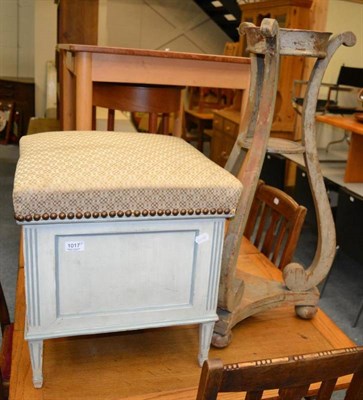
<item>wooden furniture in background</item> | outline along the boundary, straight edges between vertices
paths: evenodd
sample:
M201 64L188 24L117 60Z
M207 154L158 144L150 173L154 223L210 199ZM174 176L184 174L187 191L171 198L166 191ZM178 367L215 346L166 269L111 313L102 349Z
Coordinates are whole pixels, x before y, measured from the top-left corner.
M197 148L203 152L204 140L209 140L209 138L206 134L206 130L210 130L212 128L213 118L213 110L217 109L221 109L231 104L233 100L233 92L229 89L225 90L219 89L200 87L188 87L186 93L186 107L184 111L185 129L184 139L190 142L197 142Z
M292 140L300 139L296 135L295 126L296 118L296 114L291 103L291 94L294 80L303 78L304 66L305 60L301 57L288 57L281 60L280 69L280 76L284 78L279 81L271 133L272 137L279 137ZM298 29L310 29L310 8L313 2L312 0L279 0L277 1L262 1L240 5L242 13L242 22L250 22L258 26L264 18L271 18L276 19L281 28ZM243 56L247 56L245 37L241 35L241 47Z
M202 153L204 149L205 134L206 136L206 130L211 129L213 120L213 112L201 112L194 110L188 109L184 111L185 126L183 138L188 142L197 142L197 147ZM194 130L197 134L192 134Z
M286 265L292 261L293 255L297 245L307 210L306 208L296 203L296 201L287 194L281 190L265 184L261 180L258 185L248 218L244 235L253 243L279 268L283 270Z
M363 123L357 121L354 117L350 116L331 115L325 114L327 115L318 115L316 118L317 121L343 129L351 132L351 136L350 141L345 175L344 180L346 183L363 182L363 167L362 163L363 145Z
M201 113L206 112L210 112L215 109L220 109L228 107L232 105L234 96L234 92L230 89L213 88L203 87L188 87L186 96L188 108L188 110L194 110Z
M158 329L91 336L63 338L46 341L44 352L44 372L47 382L42 389L33 389L28 347L24 337L25 310L23 257L21 248L16 297L14 351L10 389L10 400L58 400L62 398L73 398L79 400L87 400L91 398L108 400L131 398L138 400L149 398L171 400L195 399L201 370L194 358L198 347L197 326L190 326ZM354 344L320 309L313 320L302 320L296 317L290 306L276 309L273 313L267 311L251 317L239 324L234 330L235 339L227 349L210 349L210 358L221 358L228 363L245 360L254 360L329 350L345 347L354 347ZM281 272L247 240L243 240L238 262L238 270L275 279L282 283ZM338 379L336 389L346 388L350 381L350 376ZM276 391L270 391L262 398L267 399L276 398ZM313 385L311 395L316 391L317 385ZM237 393L230 398L241 398Z
M80 1L68 0L54 0L58 4L57 13L57 43L76 43L81 44L96 45L98 41L98 16L99 0L84 0Z
M198 390L197 400L216 400L218 393L235 392L246 392L246 399L261 399L265 392L272 389L278 389L280 399L300 399L310 395L309 389L311 384L317 382L321 382L321 387L315 399L326 400L332 398L336 380L343 375L353 374L353 378L345 396L345 400L359 400L363 398L363 347L347 348L320 353L298 355L253 361L238 362L224 365L220 359L208 360L204 363Z
M346 93L350 91L355 98L357 89L363 87L363 68L348 67L343 64L340 69L336 84L322 83L322 87L326 86L328 92L325 96L318 99L316 111L323 113L345 115L350 115L359 111L358 105L348 105L344 104L344 100L341 99L340 92ZM297 87L308 84L308 81L295 80L293 88L292 103L295 110L301 114L301 110L303 105L304 97L299 97L295 94L298 92Z
M239 133L239 128L242 116L239 111L232 109L213 110L213 126L211 146L210 158L215 162L221 166L225 165Z
M10 132L10 136L8 142L17 142L21 136L26 134L30 118L35 115L35 91L34 80L31 78L1 77L0 78L0 99L5 102L13 102L15 106L14 113L16 116L16 131Z
M12 352L13 340L14 324L10 320L9 313L6 301L2 287L0 282L0 316L1 332L2 336L0 354L0 399L3 400L7 399L9 394L9 386L11 374Z
M226 42L224 48L223 54L225 55L234 56L239 56L241 52L240 46L240 42Z
M14 123L15 109L15 105L13 101L4 101L0 99L0 144L6 144L10 143L12 138L16 137L14 134Z
M171 112L175 121L182 121L182 91L183 87L177 86L162 86L150 85L146 86L136 85L125 85L103 82L95 82L93 85L93 100L92 98L93 107L103 107L109 109L108 113L107 130L114 130L114 120L115 110L148 113L148 132L153 133L159 133L167 134L171 132L169 126ZM177 135L181 128L174 124L174 134Z
M61 96L62 112L61 123L64 130L92 130L92 116L93 82L100 82L144 84L172 86L192 86L196 84L207 87L238 89L245 90L249 85L249 76L250 62L248 58L198 54L134 49L79 45L65 45L59 44L58 49L64 61L62 73ZM246 102L246 96L243 96L240 109L242 115ZM181 127L178 136L182 134Z

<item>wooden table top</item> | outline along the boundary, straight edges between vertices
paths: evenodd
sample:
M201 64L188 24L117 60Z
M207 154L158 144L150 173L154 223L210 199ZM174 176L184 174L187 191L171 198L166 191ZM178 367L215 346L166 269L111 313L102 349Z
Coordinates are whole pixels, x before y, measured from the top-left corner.
M130 399L134 400L149 399L177 400L195 399L200 372L196 356L198 349L198 326L190 326L152 329L139 331L46 340L44 344L44 385L42 389L33 389L28 347L24 339L24 278L21 255L17 291L13 360L10 391L10 400L59 400ZM255 315L240 323L233 331L233 340L230 346L224 349L211 348L210 358L220 358L227 363L318 351L344 347L350 347L355 345L320 309L314 319L308 321L296 318L293 307L284 307ZM239 268L247 272L256 271L256 273L280 280L282 274L252 245L244 239L239 258ZM344 387L350 379L345 378L338 383L339 387ZM237 398L234 393L223 395L225 399ZM271 391L264 398L273 398L277 394Z
M363 123L357 121L354 117L355 116L349 116L333 115L325 114L323 115L319 115L316 117L316 121L325 123L357 134L363 135Z
M198 119L209 121L213 120L213 112L200 112L196 110L189 109L185 109L187 110L184 110L184 113L189 115Z
M136 56L145 56L161 58L174 58L188 60L210 61L242 64L250 64L250 57L242 57L222 55L206 54L199 53L181 52L161 50L142 49L117 47L74 44L57 44L57 50L67 51L75 53L80 52L85 52L99 54L129 55Z

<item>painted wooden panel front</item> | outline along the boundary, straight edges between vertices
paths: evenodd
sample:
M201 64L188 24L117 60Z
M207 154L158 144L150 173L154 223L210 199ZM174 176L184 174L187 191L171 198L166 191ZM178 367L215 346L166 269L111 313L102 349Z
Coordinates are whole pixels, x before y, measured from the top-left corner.
M93 222L84 222L37 224L25 226L26 287L28 324L26 338L32 340L62 336L137 329L151 327L207 322L216 320L216 304L224 218L167 218L169 219Z

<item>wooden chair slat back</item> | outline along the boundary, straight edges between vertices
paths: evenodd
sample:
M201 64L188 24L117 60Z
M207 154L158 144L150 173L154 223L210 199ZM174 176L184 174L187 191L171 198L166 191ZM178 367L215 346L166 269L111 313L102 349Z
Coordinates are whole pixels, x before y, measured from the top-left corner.
M306 208L300 205L290 196L281 190L265 184L261 180L258 185L253 203L251 209L244 234L253 244L275 264L282 270L291 260L297 244L306 214Z
M223 365L221 360L208 360L204 363L198 389L197 400L212 400L217 398L219 392L248 392L246 399L251 400L261 399L262 391L278 389L281 400L299 400L304 397L312 394L309 390L311 383L322 382L320 390L317 394L317 400L330 399L337 377L354 374L350 386L347 391L346 400L359 400L363 398L363 347L355 347L302 355L300 355Z

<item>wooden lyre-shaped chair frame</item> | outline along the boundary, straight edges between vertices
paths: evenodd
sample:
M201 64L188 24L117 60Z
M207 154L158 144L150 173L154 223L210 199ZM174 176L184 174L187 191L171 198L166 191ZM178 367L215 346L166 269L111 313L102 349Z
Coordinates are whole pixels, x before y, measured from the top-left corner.
M334 223L319 164L315 136L315 112L319 89L323 76L331 58L340 45L353 46L356 40L353 33L348 32L335 36L329 40L331 33L299 30L279 29L277 21L265 18L259 28L250 23L241 24L240 31L246 35L247 49L251 55L251 80L247 107L238 137L225 168L240 178L244 188L236 211L236 215L229 225L224 244L218 308L219 320L216 324L213 344L218 347L224 347L231 341L231 328L245 318L258 312L285 304L294 304L296 312L301 318L311 318L316 314L319 293L316 287L327 275L335 255L336 244ZM306 269L297 263L289 263L283 270L284 285L275 281L264 281L259 284L256 277L250 283L248 275L236 277L236 273L239 250L259 178L266 151L278 153L300 153L304 155L311 190L315 201L318 226L318 244L316 253L311 265ZM302 144L281 139L269 138L277 90L280 57L285 55L314 57L317 59L308 83L302 115L302 125L303 137ZM258 287L264 287L265 291L260 291Z

